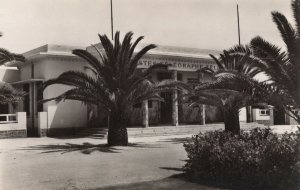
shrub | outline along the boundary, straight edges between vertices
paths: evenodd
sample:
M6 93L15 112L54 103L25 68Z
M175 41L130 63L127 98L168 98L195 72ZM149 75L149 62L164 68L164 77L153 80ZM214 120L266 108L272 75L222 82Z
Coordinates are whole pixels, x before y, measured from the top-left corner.
M187 162L184 168L187 174L194 179L199 180L213 181L223 184L232 185L236 187L240 185L249 188L280 188L297 185L300 175L300 132L292 133L286 133L282 135L275 134L269 129L262 129L256 128L248 132L242 131L238 136L224 131L216 131L198 134L192 137L192 140L184 145L188 157Z

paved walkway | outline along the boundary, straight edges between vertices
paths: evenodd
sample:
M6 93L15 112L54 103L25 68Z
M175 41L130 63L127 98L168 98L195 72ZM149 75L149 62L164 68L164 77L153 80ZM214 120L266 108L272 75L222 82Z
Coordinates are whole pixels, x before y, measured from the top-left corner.
M86 138L72 139L37 138L15 139L4 139L0 140L0 189L7 190L13 190L18 189L22 190L61 189L87 189L107 186L119 184L124 184L136 182L156 180L162 179L181 172L180 169L184 164L184 159L186 159L186 154L182 145L182 141L185 137L189 137L192 135L177 135L175 136L147 137L133 138L129 139L132 144L128 147L117 147L109 148L105 146L106 140L92 139Z

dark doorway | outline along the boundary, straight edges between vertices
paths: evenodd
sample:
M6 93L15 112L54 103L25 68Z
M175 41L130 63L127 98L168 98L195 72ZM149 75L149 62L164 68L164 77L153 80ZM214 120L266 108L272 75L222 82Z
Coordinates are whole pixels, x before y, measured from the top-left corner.
M274 125L279 125L286 124L285 117L285 113L284 109L278 108L275 107L274 112Z
M162 98L164 98L164 102L161 102L161 123L164 124L171 124L172 122L172 93L170 92L162 92L161 95Z

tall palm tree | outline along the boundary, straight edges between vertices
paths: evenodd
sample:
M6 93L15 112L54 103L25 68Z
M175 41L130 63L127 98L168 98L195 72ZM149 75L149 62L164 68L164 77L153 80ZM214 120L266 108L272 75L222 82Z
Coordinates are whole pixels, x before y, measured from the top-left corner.
M44 89L50 85L57 84L62 84L72 86L73 88L56 97L44 101L54 100L59 101L68 99L71 100L78 100L86 103L103 106L103 107L109 115L108 145L113 146L119 145L126 146L128 142L127 128L126 127L132 105L134 105L148 99L153 99L162 100L158 92L168 87L172 88L171 81L164 81L158 84L151 83L149 76L154 69L168 67L165 65L155 65L143 70L137 69L139 60L150 50L157 46L151 44L146 46L139 51L135 53L135 49L137 45L144 37L140 37L131 44L133 33L131 32L126 34L122 42L120 43L119 32L115 32L114 42L111 42L106 35L99 35L103 49L99 49L94 46L97 53L97 57L85 50L76 49L72 53L87 61L89 68L93 73L93 75L89 75L83 72L77 71L68 71L63 73L55 79L51 79L43 83Z
M261 71L265 73L269 78L269 83L274 85L273 89L277 89L278 92L292 101L289 101L289 104L282 104L281 107L286 110L287 113L292 115L299 123L300 121L300 115L293 111L293 108L300 109L300 40L300 0L292 0L291 5L295 22L295 27L290 24L284 15L276 11L272 12L272 16L273 20L277 27L286 46L285 50L284 50L276 45L269 42L259 36L252 39L250 43L250 50L253 55L262 60ZM250 53L244 51L244 49L236 49L229 53L233 54L237 54Z
M218 67L217 71L208 68L204 68L198 72L205 74L210 77L210 81L196 85L195 89L187 89L188 93L183 96L187 102L192 103L189 105L198 104L204 104L217 107L222 111L225 125L225 130L233 133L238 134L240 130L239 115L239 110L244 107L252 105L261 105L266 106L266 89L264 85L252 78L260 72L260 70L255 68L259 61L250 57L250 54L235 56L230 55L227 51L225 51L221 54L219 59L212 55L210 55L215 61Z

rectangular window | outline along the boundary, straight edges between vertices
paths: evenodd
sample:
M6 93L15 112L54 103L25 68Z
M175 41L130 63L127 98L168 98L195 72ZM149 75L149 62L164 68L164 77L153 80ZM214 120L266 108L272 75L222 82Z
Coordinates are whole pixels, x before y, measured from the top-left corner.
M159 72L158 71L157 76L158 81L166 80L167 79L171 79L172 77L172 73L164 72Z
M260 110L259 113L261 116L269 116L270 114L270 110L264 109L265 110Z
M177 73L177 79L178 81L182 81L183 80L182 73Z
M148 100L148 108L152 108L153 104L153 101L152 100Z

